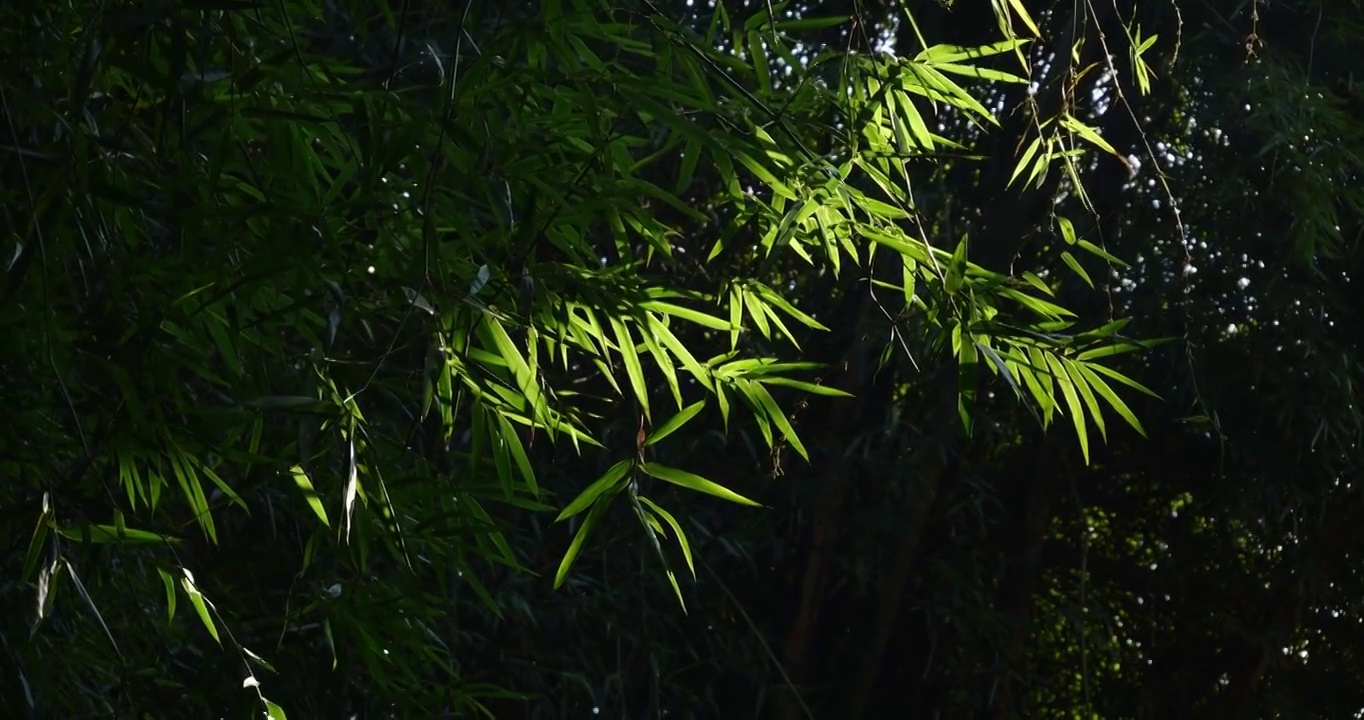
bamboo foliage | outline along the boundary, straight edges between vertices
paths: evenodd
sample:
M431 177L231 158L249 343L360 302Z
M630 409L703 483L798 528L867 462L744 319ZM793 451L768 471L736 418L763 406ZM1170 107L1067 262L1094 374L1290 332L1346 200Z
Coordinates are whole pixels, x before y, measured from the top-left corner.
M421 578L438 559L496 613L496 590L479 579L491 565L521 570L503 510L552 512L574 525L552 584L562 586L613 502L628 502L682 602L674 556L695 576L685 519L639 491L645 477L723 501L758 506L743 485L649 459L679 428L703 421L755 425L768 446L809 455L792 407L809 395L846 395L824 384L801 342L825 331L824 310L793 297L792 267L814 276L865 272L877 252L899 256L900 281L880 279L918 363L936 358L958 365L961 420L969 428L980 367L1001 378L1044 425L1064 416L1083 450L1117 418L1140 430L1123 397L1148 390L1104 364L1105 357L1148 346L1120 335L1123 322L1085 329L1056 298L1056 280L1003 274L973 263L967 238L929 236L918 222L909 165L968 148L943 133L942 116L997 123L973 88L1025 80L1006 65L1038 32L1018 2L996 3L1002 35L986 47L925 46L911 59L830 50L803 66L794 49L803 33L851 22L845 18L793 18L766 8L743 19L721 2L703 33L647 3L545 0L530 22L501 25L466 9L398 43L388 70L328 45L321 19L338 4L299 0L275 4L204 3L123 17L95 2L35 9L51 51L29 86L5 91L5 112L18 123L5 145L24 160L22 190L5 189L31 220L11 225L0 304L7 330L0 364L30 383L9 410L17 448L42 448L50 463L28 460L5 469L44 500L34 507L21 580L38 584L44 609L92 546L140 546L139 574L125 588L164 601L170 621L186 599L204 632L258 670L269 664L234 640L232 615L202 557L263 515L287 513L279 541L304 545L309 562L331 547L338 578L393 564ZM396 692L419 684L412 668L391 663L381 628L357 614L377 591L359 586L289 600L283 634L320 624L332 662L364 665L378 686ZM1069 115L1040 121L1087 141L1065 146L1057 133L1022 150L1015 176L1031 183L1046 166L1093 150L1113 152L1096 132ZM596 479L570 491L543 479L545 450L579 453L597 447L613 458ZM413 593L401 605L411 651L448 661L432 599ZM267 713L283 719L268 676L247 674ZM1066 246L1113 259L1058 218ZM605 433L622 415L640 427L633 444ZM477 708L481 691L456 688L444 700ZM1093 284L1067 250L1067 266Z

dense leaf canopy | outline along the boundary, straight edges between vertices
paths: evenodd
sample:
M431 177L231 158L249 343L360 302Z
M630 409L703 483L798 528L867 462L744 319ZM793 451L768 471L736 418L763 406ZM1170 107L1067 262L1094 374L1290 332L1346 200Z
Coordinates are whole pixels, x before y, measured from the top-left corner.
M297 0L133 4L19 0L0 7L0 209L0 524L0 707L38 717L925 717L1339 717L1364 712L1364 524L1360 346L1364 139L1364 9L1340 0L1170 2L545 0L526 4Z

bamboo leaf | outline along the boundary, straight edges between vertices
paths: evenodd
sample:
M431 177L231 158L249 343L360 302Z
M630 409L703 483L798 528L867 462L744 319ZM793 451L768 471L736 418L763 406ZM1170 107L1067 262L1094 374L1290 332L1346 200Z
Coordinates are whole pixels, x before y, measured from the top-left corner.
M660 465L655 463L645 463L640 468L646 473L651 476L682 487L714 496L734 503L756 507L761 507L761 505L698 475L678 469Z
M1079 239L1076 244L1087 251L1111 263L1120 267L1127 267L1127 263L1109 253L1098 246L1087 240Z
M916 62L921 62L929 64L954 63L963 60L977 59L1015 51L1030 42L1028 39L1014 38L987 45L975 47L968 47L949 45L936 45L923 50L914 58Z
M518 471L524 480L532 496L539 497L540 489L531 463L519 434L504 414L499 413L497 417L501 431L500 435L517 467Z
M848 22L849 16L829 16L831 17L806 18L778 21L774 23L775 29L781 32L795 32L811 30L821 30L839 26Z
M711 380L710 375L671 331L657 318L651 315L646 319L652 330L658 337L663 346L667 348L678 360L684 369L691 373L700 385L707 390L711 389Z
M1040 30L1028 12L1022 0L1008 0L1009 4L1024 23L1035 38L1042 38Z
M645 446L651 446L667 437L679 429L699 413L705 406L706 401L702 400L684 408L655 429L648 436L645 442Z
M633 465L633 460L624 460L615 464L586 488L567 506L563 509L555 519L556 523L577 515L590 506L605 493L618 491L623 485L622 481Z
M1067 375L1078 392L1103 439L1106 441L1106 426L1099 406L1091 388L1084 375L1077 370L1074 362L1066 358L1058 358L1066 370Z
M1038 154L1043 142L1043 138L1039 135L1029 144L1020 158L1011 175L1008 185L1010 187L1024 171L1033 166L1034 157Z
M766 417L772 422L801 457L808 462L809 458L808 452L785 415L765 387L756 382L741 379L736 381L740 389L751 398L761 407Z
M66 527L55 528L58 534L70 540L95 544L171 544L178 543L179 539L162 535L149 531L103 524L84 524L74 528Z
M182 569L183 575L181 579L181 584L187 595L201 622L216 642L221 646L221 640L215 624L210 614L209 607L211 603L205 598L197 587L191 572L187 569Z
M177 593L174 580L168 571L158 566L157 571L163 583L166 597L167 607L167 618L168 624L173 622L177 605Z
M1094 372L1088 364L1081 362L1075 362L1076 369L1083 375L1096 393L1103 398L1124 421L1141 435L1146 438L1146 433L1138 419L1126 404L1098 374Z
M678 407L682 407L682 395L674 364L666 349L659 343L656 330L646 317L643 327L639 328L640 338L662 373Z
M618 347L624 363L628 377L636 397L646 417L650 416L649 398L642 367L634 342L624 322L616 318L610 318L617 339Z
M731 351L736 350L742 325L742 314L744 305L741 287L736 284L731 286L730 294L729 315L730 347Z
M771 288L756 281L753 286L758 294L767 302L781 310L785 314L810 328L822 331L829 331L826 327L809 315L801 311Z
M1083 280L1090 288L1094 288L1094 283L1083 267L1069 251L1062 251L1061 257L1065 264Z
M756 380L765 385L776 385L790 387L817 395L829 397L853 397L853 395L833 387L777 376L762 376Z
M1087 366L1094 371L1154 398L1159 399L1159 395L1138 382L1117 371L1102 365L1094 364L1090 364Z
M1113 146L1093 129L1068 113L1061 117L1061 125L1077 134L1083 139L1098 148L1116 157L1123 157ZM1012 3L1019 0L1011 0Z
M577 559L586 540L599 521L615 495L613 492L592 505L591 509L576 532L557 570L553 587L557 590L562 585Z
M990 68L986 68L969 65L963 65L948 63L934 63L932 67L938 71L986 80L1016 84L1026 84L1027 80L1014 74Z
M694 310L669 303L651 300L640 303L640 307L647 310L651 310L676 317L706 327L717 330L726 331L731 330L731 323L721 319Z
M677 539L686 563L695 582L696 576L692 554L686 534L674 516L643 495L638 495L638 500L646 505L656 514L671 526Z
M261 698L266 710L267 720L287 720L287 716L283 708L276 703L267 699Z
M749 316L763 337L771 340L771 331L764 305L758 297L756 292L749 292L742 288L740 291Z
M1060 362L1054 355L1046 354L1045 358L1050 369L1051 374L1060 389L1080 445L1085 462L1089 463L1089 448L1087 430L1087 424L1077 392Z

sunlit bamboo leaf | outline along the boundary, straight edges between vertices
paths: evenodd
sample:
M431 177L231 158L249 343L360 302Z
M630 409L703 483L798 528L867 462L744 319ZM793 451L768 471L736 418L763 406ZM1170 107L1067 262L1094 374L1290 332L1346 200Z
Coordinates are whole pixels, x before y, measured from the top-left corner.
M1154 398L1159 399L1159 396L1151 390L1140 383L1113 369L1097 364L1088 364L1087 367L1096 372Z
M590 506L605 493L617 491L623 486L622 482L634 464L632 460L624 460L615 464L586 488L571 502L563 509L555 519L556 523L577 515Z
M707 494L739 504L760 507L759 504L698 475L681 470L653 463L645 463L640 467L643 471L651 476L682 487Z
M816 330L827 331L828 329L814 318L798 309L774 290L766 285L759 283L752 283L759 295L768 303L778 308L784 313L806 326Z
M771 339L771 334L763 304L758 298L756 293L741 288L739 291L743 299L744 305L747 309L747 313L762 336L767 339Z
M765 416L771 421L800 456L809 462L808 452L799 438L790 422L765 387L759 383L741 379L736 381L741 389L753 399L762 409Z
M330 525L321 499L315 490L305 470L299 465L293 465L290 471L291 476L296 486L302 493L305 500L324 525Z
M1028 12L1022 0L1008 0L1009 5L1024 23L1035 38L1042 38L1042 33Z
M1085 350L1077 355L1076 359L1082 361L1088 361L1130 353L1148 349L1150 345L1146 342L1139 343L1131 342L1116 342Z
M729 296L729 317L730 347L731 351L737 350L739 337L742 329L742 317L744 305L742 288L737 284L733 284L730 289Z
M1080 396L1102 438L1106 441L1106 425L1100 408L1086 377L1076 369L1075 363L1067 358L1062 357L1058 359L1066 371L1068 377Z
M1027 44L1030 40L1018 38L1012 38L987 45L972 47L968 47L949 45L936 45L923 50L915 57L915 61L934 64L945 63L953 63L965 60L977 59L996 55L1011 52Z
M1087 240L1079 239L1077 245L1089 252L1109 262L1120 267L1126 267L1127 263L1107 252L1107 251Z
M1090 287L1094 289L1094 283L1083 267L1069 251L1062 251L1061 257L1065 264Z
M1062 126L1072 131L1091 144L1104 151L1119 158L1123 157L1110 143L1099 135L1097 131L1080 121L1070 114L1065 114L1060 117Z
M1011 188L1013 184L1022 173L1032 167L1033 160L1041 148L1043 138L1039 135L1029 144L1020 158L1010 177L1009 184Z
M650 417L649 395L643 372L642 366L632 337L624 322L616 318L611 318L611 324L615 332L618 348L637 401L646 417Z
M554 582L554 589L558 589L563 584L577 559L586 540L601 518L616 493L612 492L593 503L590 510L577 530L557 569Z
M907 85L909 90L925 96L935 102L944 102L955 108L965 111L994 125L999 123L991 112L978 100L943 73L945 71L982 77L992 74L988 71L981 72L969 67L950 65L929 67L910 63L905 65L919 82L918 85ZM935 144L942 144L949 147L954 145L945 138L933 135ZM1013 77L996 71L997 76L1007 79Z
M710 375L670 330L656 317L649 315L647 319L649 326L657 336L662 345L668 349L678 360L684 369L690 373L703 388L710 389L711 385Z
M1017 84L1023 84L1028 82L1026 79L1010 73L990 68L939 62L933 64L933 68L942 72L951 73L978 79Z
M541 492L531 463L518 432L511 424L505 415L498 414L497 419L501 429L500 435L508 450L521 476L532 495L538 497Z
M487 328L490 337L499 354L506 363L519 387L533 406L538 397L539 393L530 367L498 318L491 313L485 313L483 327Z
M221 640L215 623L210 614L209 608L211 604L198 589L192 574L188 569L182 569L183 575L181 579L181 584L186 593L202 624L217 643L221 646Z
M736 149L733 152L735 158L748 169L761 181L771 189L774 194L792 200L799 200L798 196L786 185L779 180L769 169L746 152Z
M1098 374L1094 372L1088 364L1081 362L1076 362L1075 367L1086 379L1089 384L1098 395L1102 397L1124 421L1145 438L1146 432L1136 416L1125 403Z
M1011 288L1000 288L999 294L1017 302L1042 317L1051 320L1060 320L1070 317L1075 317L1075 313L1057 304L1037 298Z
M949 295L958 292L965 278L967 261L967 238L963 237L959 241L954 251L950 261L944 282L944 288Z
M639 495L638 500L647 506L656 514L669 524L673 530L689 570L695 581L696 575L690 545L686 534L676 519L668 512L646 497Z
M802 381L791 378L778 376L762 376L757 378L757 381L765 385L776 385L794 388L811 394L829 397L852 397L854 396L844 391L830 386Z
M651 310L676 317L706 327L717 330L727 331L731 329L731 323L721 319L687 308L664 302L654 301L646 301L639 304L642 309Z
M233 503L245 511L250 511L245 502L228 483L219 476L215 470L202 462L192 455L185 454L184 458L187 464L193 466L198 473L206 477Z
M705 399L686 407L660 425L654 428L645 441L645 446L650 446L664 439L679 429L699 413L705 406Z
M343 490L343 537L349 541L353 520L355 502L358 496L359 488L359 478L355 439L352 433L347 442L347 478Z
M262 698L266 711L267 720L287 720L287 716L283 708L276 703L267 699Z
M1052 377L1061 391L1066 404L1067 414L1070 416L1086 465L1089 461L1089 449L1087 429L1087 422L1077 392L1059 361L1055 356L1048 354L1045 357Z

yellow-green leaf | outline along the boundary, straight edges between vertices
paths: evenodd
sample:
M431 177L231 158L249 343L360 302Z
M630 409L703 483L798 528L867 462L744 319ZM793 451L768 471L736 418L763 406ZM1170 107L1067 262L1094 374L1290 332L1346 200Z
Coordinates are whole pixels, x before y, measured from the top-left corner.
M557 570L553 588L557 589L562 585L581 551L586 540L604 513L615 493L613 493L600 501L594 504L575 534Z
M652 463L644 463L640 468L646 473L656 478L686 488L711 495L734 503L757 507L761 505L698 475L681 470Z
M736 382L742 391L749 395L762 409L765 416L772 422L801 457L808 461L809 457L808 452L801 441L787 418L766 388L759 383L739 378Z
M313 511L326 526L331 527L322 501L306 472L301 466L296 464L290 470L294 483L303 494L305 500Z
M611 318L610 322L616 335L618 347L625 365L627 374L636 397L646 417L650 416L649 400L641 363L632 337L623 321L617 318Z
M646 497L639 495L638 500L646 505L656 514L661 517L672 527L677 539L685 561L695 581L696 577L691 550L689 546L688 539L679 522L668 512Z
M183 569L182 586L202 623L216 642L221 645L219 634L215 624L210 614L209 607L210 603L205 599L197 587L192 575L188 569Z
M1075 365L1079 372L1084 375L1090 385L1113 409L1122 418L1135 430L1145 438L1146 434L1139 420L1126 404L1098 374L1093 371L1089 365L1078 361Z
M166 596L167 604L167 611L168 623L173 622L177 604L177 594L174 580L169 572L162 568L158 567L157 570L162 580Z
M619 490L623 485L622 481L631 468L634 461L624 460L615 464L586 488L567 506L559 513L554 522L558 522L574 516L580 513L605 493Z
M665 438L680 428L702 410L706 404L703 399L683 409L656 428L649 434L645 442L645 446L651 446Z
M267 720L287 720L287 716L284 710L277 704L272 701L263 699L266 708Z
M1083 280L1088 285L1092 288L1094 287L1093 281L1083 267L1069 251L1062 251L1061 257L1065 264Z
M1046 358L1051 374L1061 391L1081 448L1084 459L1087 465L1089 461L1089 450L1086 419L1077 393L1063 367L1055 356L1046 353Z
M731 324L719 318L694 310L673 304L659 301L650 300L639 303L640 308L651 310L676 317L706 327L717 330L726 331L731 330Z

